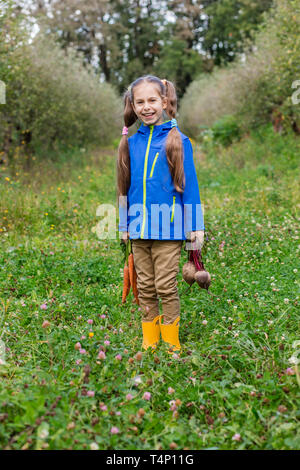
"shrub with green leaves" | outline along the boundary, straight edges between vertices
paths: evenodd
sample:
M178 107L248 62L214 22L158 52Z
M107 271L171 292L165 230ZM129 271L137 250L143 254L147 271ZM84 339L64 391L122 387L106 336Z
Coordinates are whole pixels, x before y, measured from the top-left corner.
M300 77L300 38L299 34L300 10L298 1L276 0L273 7L265 16L265 20L255 38L255 42L252 46L252 51L245 54L225 68L216 67L211 74L202 76L190 85L181 103L179 121L182 130L195 138L199 137L203 126L210 127L225 115L232 115L240 124L241 130L245 132L252 128L257 128L271 121L277 126L277 130L284 131L292 127L296 132L300 133L300 106L293 103L292 96L296 90L292 88L292 84Z
M5 27L0 31L2 42L0 58L1 62L0 79L6 83L7 89L7 97L6 104L0 106L0 121L3 129L0 135L0 147L4 145L5 136L9 135L12 142L12 147L27 145L28 150L39 151L44 154L50 149L57 149L63 146L68 147L94 145L104 145L110 143L116 136L121 123L121 108L119 99L114 89L108 83L102 83L91 67L82 65L82 59L71 49L63 50L49 36L45 38L42 31L30 42L26 37L22 40L18 35L21 30L21 26L14 17L12 9L7 11L2 23ZM8 26L12 21L15 25L16 35L12 37L8 32ZM4 54L3 49L7 49L8 53Z
M238 140L240 137L241 131L240 133L240 128L234 116L230 115L225 115L213 124L212 128L214 140L226 146L231 144L234 140Z

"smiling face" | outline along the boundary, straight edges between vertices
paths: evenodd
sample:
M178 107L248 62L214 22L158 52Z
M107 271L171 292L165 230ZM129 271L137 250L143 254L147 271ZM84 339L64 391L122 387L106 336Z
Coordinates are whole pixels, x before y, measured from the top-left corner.
M134 87L133 91L134 99L132 105L135 112L138 118L146 125L158 125L163 123L163 111L167 106L167 98L165 97L162 98L159 93L158 86L152 83L148 82L144 82Z

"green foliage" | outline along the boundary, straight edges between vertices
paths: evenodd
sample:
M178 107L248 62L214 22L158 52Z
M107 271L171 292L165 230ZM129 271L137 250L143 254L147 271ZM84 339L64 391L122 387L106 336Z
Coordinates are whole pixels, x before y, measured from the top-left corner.
M269 97L271 106L275 108L276 114L274 117L278 116L281 118L283 128L286 129L292 126L294 130L300 133L300 105L292 102L292 96L296 90L291 86L300 78L300 37L299 33L300 23L300 6L298 0L277 0L274 15L270 20L270 34L265 39L271 43L271 39L272 35L276 37L278 45L278 54L266 71L265 84L266 82L266 92ZM297 87L299 90L299 83Z
M236 56L247 48L247 40L252 40L263 18L263 12L268 11L274 0L262 0L258 2L254 2L251 0L210 0L206 1L204 0L205 12L209 17L208 26L204 34L202 47L209 52L214 59L215 66L224 65L234 60Z
M249 38L261 20L262 12L269 8L272 0L262 0L258 2L247 0L218 0L190 1L171 0L167 2L157 2L130 0L115 0L109 1L95 0L91 3L81 0L48 2L44 0L39 0L38 5L34 2L29 7L38 20L48 26L47 30L54 33L63 48L71 46L83 52L85 62L93 65L99 74L103 74L106 80L114 86L122 93L129 83L140 75L154 73L176 81L180 97L193 79L204 70L211 70L214 64L218 65L232 61L236 54L244 50L244 38Z
M202 77L191 84L181 103L180 114L180 122L183 130L196 138L201 130L202 126L210 127L224 115L233 115L244 133L252 128L257 128L271 121L277 131L285 132L291 127L300 134L300 106L292 103L292 96L295 91L291 86L299 76L300 50L299 35L300 11L298 2L290 2L286 0L276 0L275 5L265 17L265 21L256 35L252 52L245 55L244 60L236 61L224 68L215 68L211 75Z
M8 54L1 54L2 66L0 70L0 79L7 84L7 95L6 104L0 106L0 121L1 125L0 142L5 151L9 151L11 160L16 147L20 149L24 157L30 153L38 151L43 154L52 149L59 150L62 145L66 148L71 147L110 143L117 135L121 122L121 103L114 90L109 84L100 82L90 66L82 66L82 60L72 49L62 50L49 35L45 36L42 30L29 44L25 36L16 38L5 32L11 23L15 24L17 20L13 15L13 9L4 21L5 28L1 30L5 41L3 47L8 49ZM20 34L20 26L18 22L16 31ZM9 149L5 148L11 140Z
M121 305L123 256L118 240L99 240L91 229L100 221L95 212L100 203L115 204L115 151L106 149L92 155L87 152L80 159L80 152L56 165L50 161L40 162L27 174L9 174L7 167L1 166L0 233L1 240L0 265L0 335L6 346L6 366L0 365L0 440L2 449L143 449L168 450L176 444L178 449L238 449L283 450L300 449L298 397L300 376L290 358L297 353L299 314L299 268L295 261L299 252L298 225L299 191L299 140L291 133L284 135L274 134L271 125L251 132L249 138L234 143L231 147L195 145L195 161L205 218L206 234L203 255L205 267L212 275L211 295L194 285L187 296L180 270L178 285L181 302L180 338L183 350L179 358L170 357L161 342L156 354L143 352L141 361L134 358L142 343L141 314L130 293L126 304ZM175 414L171 407L170 400L177 400ZM179 268L187 259L183 249ZM149 401L142 398L146 391L152 393ZM99 359L99 349L105 350L105 358ZM79 341L85 353L74 348ZM110 433L113 426L120 431L116 434ZM46 319L49 327L41 327Z
M213 123L211 128L213 135L214 140L226 146L232 144L234 140L238 140L241 136L241 131L235 117L231 115L225 115L217 121Z
M124 74L124 85L126 84L125 88L127 89L127 86L135 80L136 80L136 78L144 75L147 74L147 70L139 58L134 58L127 64L126 65L126 70ZM149 71L150 73L150 69L148 69Z
M154 73L158 76L163 78L166 77L175 83L179 98L181 97L187 85L203 71L203 57L195 50L189 49L186 41L174 38L173 40L169 42L163 47L158 60L155 66Z

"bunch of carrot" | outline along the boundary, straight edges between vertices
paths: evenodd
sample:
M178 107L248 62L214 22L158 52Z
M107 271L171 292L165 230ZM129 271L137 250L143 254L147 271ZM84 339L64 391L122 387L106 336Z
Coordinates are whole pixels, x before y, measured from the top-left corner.
M139 305L138 293L137 284L137 276L134 264L134 261L131 244L130 240L126 243L125 252L125 256L123 274L123 286L122 299L122 303L125 303L130 290L131 287L137 304Z

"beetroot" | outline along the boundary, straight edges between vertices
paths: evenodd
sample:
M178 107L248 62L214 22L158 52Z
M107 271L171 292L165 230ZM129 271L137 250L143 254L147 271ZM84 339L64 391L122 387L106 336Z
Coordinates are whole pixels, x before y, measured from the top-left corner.
M194 278L200 287L208 290L209 287L211 282L211 278L209 273L207 271L203 270L201 271L197 271L195 274Z
M184 279L190 286L195 282L195 278L194 277L196 273L196 269L194 264L190 261L189 261L183 265L182 270L182 274Z

